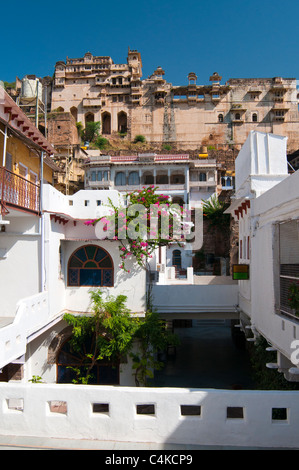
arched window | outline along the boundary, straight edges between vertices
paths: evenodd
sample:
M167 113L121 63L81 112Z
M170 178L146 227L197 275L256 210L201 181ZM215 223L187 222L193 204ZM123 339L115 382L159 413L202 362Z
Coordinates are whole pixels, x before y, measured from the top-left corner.
M221 123L224 121L223 114L219 114L218 117L218 122L222 122Z
M86 339L84 345L82 354L72 349L70 341L68 340L62 345L56 358L57 372L57 383L71 383L76 377L75 369L82 369L82 374L83 376L89 364L86 361L86 352L92 351L91 339ZM115 364L108 361L102 360L103 361L97 360L90 372L91 376L89 382L90 384L111 385L119 385L119 364Z
M122 112L118 113L118 132L122 133L126 133L127 131L127 115L124 111L120 111Z
M240 117L240 113L236 113L235 118L236 120L240 120L241 116Z
M94 113L89 112L85 114L85 124L86 126L88 122L94 122Z
M176 267L177 268L181 268L181 251L179 250L174 250L172 256L172 265Z
M129 185L139 185L139 173L135 171L134 172L130 172L129 176L129 180L128 181Z
M77 123L78 117L78 111L76 107L71 107L70 110L70 112L74 118Z
M101 117L102 119L102 134L111 134L111 117L110 113L106 112L104 112Z
M95 245L86 245L76 250L70 257L68 265L68 286L113 286L114 273L112 260L109 254L102 248Z
M115 185L118 186L122 186L126 185L126 176L124 172L118 172L115 177Z
M257 122L257 115L258 114L254 113L252 115L252 122Z

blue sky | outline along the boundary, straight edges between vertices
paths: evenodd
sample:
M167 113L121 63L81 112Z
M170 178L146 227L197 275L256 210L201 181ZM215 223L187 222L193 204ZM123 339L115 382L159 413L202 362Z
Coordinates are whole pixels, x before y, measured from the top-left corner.
M83 1L73 0L53 0L46 2L32 0L22 1L16 0L1 5L1 33L2 41L0 71L0 80L14 81L16 77L22 78L27 74L34 74L40 77L53 75L55 63L59 60L65 60L67 56L72 58L81 57L88 51L95 55L110 55L115 63L125 63L128 47L139 50L143 64L143 78L147 78L160 65L165 71L165 79L174 85L186 84L188 72L195 72L198 77L197 84L208 84L210 75L216 71L223 77L222 83L231 78L269 77L280 76L299 79L298 42L298 30L299 0L228 0L224 1L216 0L150 0L144 1L94 0Z

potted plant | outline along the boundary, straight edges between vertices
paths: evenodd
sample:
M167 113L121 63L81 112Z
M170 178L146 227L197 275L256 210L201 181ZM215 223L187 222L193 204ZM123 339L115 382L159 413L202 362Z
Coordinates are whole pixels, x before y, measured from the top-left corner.
M296 316L299 316L299 280L298 282L294 282L289 286L288 293L289 293L288 302L289 306L292 308L293 312Z

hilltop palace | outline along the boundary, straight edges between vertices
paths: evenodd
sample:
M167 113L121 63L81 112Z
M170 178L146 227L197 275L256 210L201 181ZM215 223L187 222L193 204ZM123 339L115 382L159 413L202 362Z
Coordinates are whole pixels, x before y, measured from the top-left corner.
M221 84L222 77L215 72L210 76L208 85L198 84L196 73L189 73L185 84L176 87L164 79L165 72L159 65L149 78L142 78L142 64L141 55L138 51L129 49L126 64L115 64L110 56L94 56L88 52L81 58L67 58L56 63L54 76L40 79L38 93L39 113L47 108L50 112L71 113L75 122L81 122L84 128L88 121L101 121L101 134L107 137L120 134L131 142L137 135L143 135L148 143L158 146L166 143L179 150L196 150L204 146L220 149L232 145L240 149L251 130L288 136L288 151L298 150L298 139L297 128L299 120L296 78L230 78L225 84ZM18 96L17 103L27 113L34 112L36 91L36 77L28 75L21 80L17 78L14 93ZM56 146L57 130L65 132L63 126L55 130L55 140L48 135L49 140ZM71 138L73 145L76 140L74 133ZM70 133L72 124L68 123ZM41 118L38 125L43 125Z
M288 136L288 147L298 150L297 126L299 121L296 82L295 78L260 78L230 79L226 84L221 84L221 77L216 73L211 74L209 86L197 84L197 74L188 73L188 82L180 86L173 86L164 79L164 70L158 66L150 77L142 79L142 64L140 52L128 49L127 64L114 64L111 57L95 56L87 52L83 58L68 59L56 63L51 98L51 109L70 112L76 120L85 125L89 120L102 122L102 134L127 133L127 138L132 139L139 134L144 135L148 142L155 144L168 143L177 143L180 149L196 149L203 145L231 144L242 145L251 130Z

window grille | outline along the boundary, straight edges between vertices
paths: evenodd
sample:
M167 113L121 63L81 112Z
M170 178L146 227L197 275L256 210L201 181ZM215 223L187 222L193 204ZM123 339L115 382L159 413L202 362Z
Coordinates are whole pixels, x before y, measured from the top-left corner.
M114 278L113 263L111 257L105 250L100 247L93 245L86 245L76 250L69 259L68 268L68 286L113 286L113 276Z
M290 290L291 286L297 286L299 291L299 219L279 224L279 248L280 280L280 309L281 313L298 318L296 315L296 309L291 305L290 298L291 300Z

